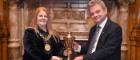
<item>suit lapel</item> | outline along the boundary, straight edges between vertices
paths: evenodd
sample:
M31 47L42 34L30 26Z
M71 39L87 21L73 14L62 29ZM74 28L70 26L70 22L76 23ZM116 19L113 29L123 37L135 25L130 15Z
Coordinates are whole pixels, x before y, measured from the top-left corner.
M99 38L99 41L103 39L102 38L104 37L104 33L105 35L108 31L110 24L111 21L109 20L108 19L103 29Z
M90 43L92 40L92 38L94 34L96 29L95 30L96 25L92 27L90 31L88 40L87 45L88 48L90 44Z
M89 39L91 40L94 34L96 29L95 30L96 25L92 27L89 34Z

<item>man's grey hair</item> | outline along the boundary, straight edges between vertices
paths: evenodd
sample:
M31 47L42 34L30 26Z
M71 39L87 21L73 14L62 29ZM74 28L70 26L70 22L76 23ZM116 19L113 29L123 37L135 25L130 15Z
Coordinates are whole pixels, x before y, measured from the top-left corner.
M105 5L104 1L100 0L91 0L90 2L89 0L88 6L89 4L89 8L95 5L96 4L97 4L101 5L103 9L107 9L106 5Z

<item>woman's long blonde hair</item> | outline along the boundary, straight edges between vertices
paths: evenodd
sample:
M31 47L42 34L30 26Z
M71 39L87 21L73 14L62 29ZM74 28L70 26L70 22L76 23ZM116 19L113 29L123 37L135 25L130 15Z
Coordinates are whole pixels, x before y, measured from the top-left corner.
M33 13L33 17L31 23L30 22L30 27L34 28L34 29L38 27L37 24L37 16L40 11L45 11L47 15L48 19L46 27L46 31L47 30L49 34L54 35L56 35L56 31L53 30L51 24L50 15L49 14L49 10L45 7L41 7L43 6L36 8L36 9Z

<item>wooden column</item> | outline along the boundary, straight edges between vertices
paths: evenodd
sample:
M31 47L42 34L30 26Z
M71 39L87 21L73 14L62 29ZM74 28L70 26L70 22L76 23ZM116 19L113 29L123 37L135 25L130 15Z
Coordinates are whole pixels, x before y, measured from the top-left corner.
M9 16L10 30L10 37L8 43L9 41L8 48L8 55L9 55L8 59L11 60L21 60L21 49L20 51L21 45L19 37L20 36L19 33L20 33L19 29L19 25L20 19L18 19L18 13L17 0L12 0L8 1L9 3Z
M129 2L126 0L118 0L118 3L114 6L112 6L112 10L110 12L110 16L111 20L117 23L121 26L122 30L122 35L123 33L122 37L123 37L122 41L121 50L121 60L127 60L128 49L127 45L128 47L128 41L127 43L128 39L127 31L128 25L127 27L128 23L128 14ZM112 4L112 3L111 2L111 4Z
M127 29L128 25L127 27L128 21L128 6L129 8L128 4L130 3L125 2L119 5L121 5L119 8L119 10L118 15L119 13L118 18L118 22L119 24L122 28L123 37L122 35L123 39L121 49L121 60L127 60L128 48L127 49L128 43L128 41L127 43L128 39L127 36L128 38L127 33Z
M129 23L128 28L129 36L130 38L128 42L129 42L129 48L128 53L129 51L128 55L128 59L131 60L140 60L140 6L139 8L140 4L140 0L134 0L136 1L128 6L130 6L129 9Z
M24 49L23 44L23 37L25 29L27 28L31 20L30 18L29 20L30 16L31 11L30 13L28 6L27 8L27 4L24 4L24 6L19 8L18 11L18 20L20 20L19 24L18 22L18 27L19 35L18 33L19 37L20 49L21 53L20 51L21 58L22 58L24 51L23 47ZM32 15L31 14L31 16L32 16Z
M7 12L7 8L6 10L5 7L4 0L0 0L0 60L9 60L7 59L8 57L8 52L7 54L8 50L7 48L9 47L7 47L8 43L8 37L9 33L8 28L8 22L7 24L8 20L6 17L9 17L5 15L9 12Z

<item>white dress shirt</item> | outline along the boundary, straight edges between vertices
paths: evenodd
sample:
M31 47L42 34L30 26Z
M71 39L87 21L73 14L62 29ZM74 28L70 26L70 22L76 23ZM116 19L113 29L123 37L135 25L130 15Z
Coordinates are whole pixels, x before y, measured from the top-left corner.
M103 21L99 24L100 28L99 33L97 36L97 39L94 44L94 49L93 47L92 53L95 51L99 40L99 38L105 25L107 21L107 16L104 21Z

